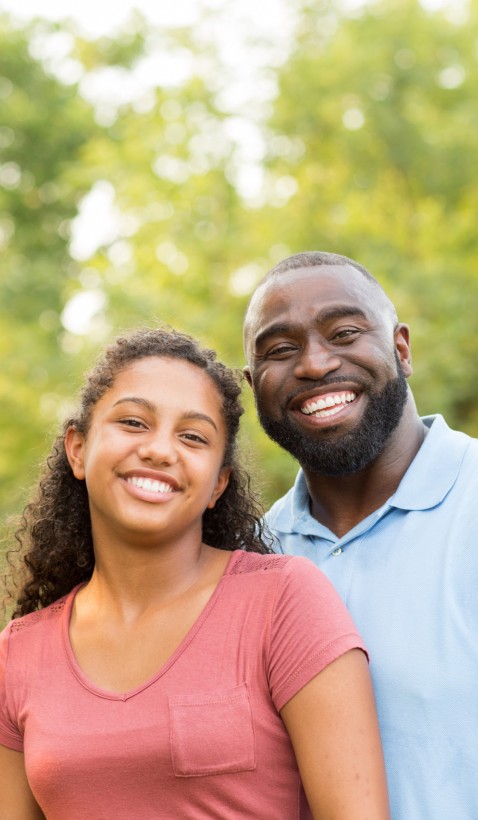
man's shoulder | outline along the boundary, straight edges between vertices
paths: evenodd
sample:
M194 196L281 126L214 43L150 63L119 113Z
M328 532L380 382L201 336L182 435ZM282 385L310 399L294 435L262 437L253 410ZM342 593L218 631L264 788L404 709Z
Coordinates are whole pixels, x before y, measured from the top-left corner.
M302 510L304 503L307 510L309 506L308 497L308 492L302 470L299 470L294 485L281 497L274 502L265 515L265 521L268 527L273 531L289 531L296 516L298 510Z
M441 458L446 458L451 457L458 460L462 465L466 462L471 463L475 465L478 458L478 438L474 437L469 433L450 427L441 415L422 417L422 420L429 431L429 441L425 440L425 444L422 448L429 458L432 464L438 452Z
M433 431L435 437L449 441L465 440L478 447L478 438L477 438L466 432L458 429L450 425L441 414L432 414L434 415L421 416L421 420L425 426L429 431Z
M285 494L274 502L265 515L266 520L270 524L278 518L283 511L291 511L292 507L294 487L291 487Z
M303 472L299 470L294 486L273 504L265 516L266 529L272 538L274 551L299 556L305 555L314 561L314 556L309 555L310 541L310 534L316 532L320 525L310 514L310 501L307 486Z

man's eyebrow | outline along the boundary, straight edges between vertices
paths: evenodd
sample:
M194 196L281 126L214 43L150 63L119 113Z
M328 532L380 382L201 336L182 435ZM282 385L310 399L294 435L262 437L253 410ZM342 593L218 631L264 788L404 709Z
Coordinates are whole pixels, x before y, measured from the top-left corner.
M142 397L132 396L126 396L119 399L114 403L113 408L123 403L133 403L141 406L153 413L157 411L156 405L147 399ZM191 410L182 412L182 418L186 420L190 419L193 420L202 420L208 423L217 431L217 426L213 418L208 415L198 411Z
M277 335L286 335L292 332L294 325L287 323L276 323L266 328L257 335L255 339L255 346L258 347L270 338Z
M346 318L354 316L366 320L370 318L364 310L354 305L337 305L317 312L317 322L321 323L341 318Z

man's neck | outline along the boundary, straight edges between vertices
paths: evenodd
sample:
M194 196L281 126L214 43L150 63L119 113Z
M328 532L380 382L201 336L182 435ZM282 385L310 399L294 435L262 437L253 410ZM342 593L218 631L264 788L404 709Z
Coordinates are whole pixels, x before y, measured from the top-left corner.
M393 495L422 444L426 433L426 429L419 417L412 403L406 409L398 426L390 438L383 452L369 465L361 471L351 475L330 477L304 470L305 477L311 501L311 514L340 538L382 505Z

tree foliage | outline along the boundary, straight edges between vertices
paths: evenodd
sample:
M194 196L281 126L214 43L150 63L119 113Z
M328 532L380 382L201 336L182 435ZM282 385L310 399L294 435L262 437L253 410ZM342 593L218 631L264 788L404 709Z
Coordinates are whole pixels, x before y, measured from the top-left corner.
M111 335L139 324L168 323L197 336L235 367L243 366L241 321L253 283L282 256L307 249L325 249L352 256L370 269L389 291L403 320L411 324L416 366L412 383L421 412L443 412L451 424L478 435L478 393L475 358L478 248L475 225L478 194L473 175L478 163L477 112L476 5L471 3L468 18L453 21L443 12L426 11L417 0L381 0L363 5L352 14L327 0L306 0L296 8L297 23L289 54L282 65L264 67L279 89L272 105L235 111L223 101L227 75L214 42L205 43L196 30L154 32L137 16L126 33L93 41L81 37L70 24L52 26L40 20L20 29L4 16L0 26L0 244L2 251L0 302L2 372L0 376L0 417L3 445L0 457L1 509L6 516L23 504L38 463L96 351ZM289 487L297 466L260 432L247 389L243 439L247 456L269 502ZM111 72L119 89L153 55L182 55L192 67L185 76L159 82L130 99L94 101L87 93L87 80ZM244 197L238 179L243 169L236 135L247 125L263 139L264 155L255 172L263 174L263 185L254 197ZM66 82L38 46L55 35L70 39L68 58L79 76ZM85 235L103 227L89 251L78 247L78 236L90 192L102 194L104 206ZM79 295L98 300L82 330L72 330L66 318Z
M292 176L297 190L286 208L266 216L272 236L280 235L293 251L316 247L341 252L358 259L376 275L397 303L401 319L411 324L415 356L414 390L422 412L444 412L451 424L478 433L478 408L475 365L478 243L474 222L478 199L473 170L478 168L478 113L473 99L478 80L476 53L476 11L460 24L452 22L442 13L427 12L414 0L370 2L358 15L344 19L332 11L333 5L312 3L305 9L293 52L280 73L280 92L269 126L271 135L268 165L272 177ZM302 151L294 146L299 139Z
M0 417L2 432L2 447L0 461L1 507L7 513L22 496L34 463L44 448L44 434L50 427L57 400L66 393L71 375L71 361L59 351L60 317L68 287L71 260L68 251L68 223L76 214L78 199L90 188L86 173L75 187L68 182L68 168L82 161L82 151L97 129L88 107L78 95L75 88L66 86L47 74L41 64L30 55L28 32L15 30L3 19L0 29L0 214L0 245L2 256L0 276L0 355L3 363L0 379Z

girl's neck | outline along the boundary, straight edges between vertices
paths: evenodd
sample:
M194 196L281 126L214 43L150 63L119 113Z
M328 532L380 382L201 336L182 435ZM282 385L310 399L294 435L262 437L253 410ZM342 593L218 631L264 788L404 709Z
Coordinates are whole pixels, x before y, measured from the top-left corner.
M201 543L194 546L177 544L171 550L165 547L149 553L145 551L131 555L124 551L111 559L109 550L105 556L99 549L93 574L89 582L78 594L78 604L97 612L105 609L123 620L137 617L149 610L161 608L182 597L186 597L197 588L210 583L221 576L230 554Z

